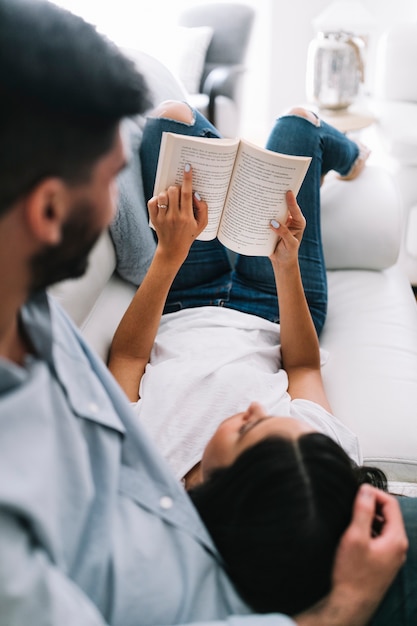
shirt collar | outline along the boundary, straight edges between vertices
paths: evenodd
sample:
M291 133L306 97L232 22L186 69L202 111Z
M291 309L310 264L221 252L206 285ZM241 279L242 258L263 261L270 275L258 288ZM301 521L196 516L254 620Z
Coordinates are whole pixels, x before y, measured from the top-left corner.
M19 385L24 383L27 377L30 366L34 359L38 358L52 365L52 337L51 318L47 294L43 291L32 296L20 311L19 320L33 347L35 352L34 356L30 355L26 356L24 368L8 360L0 358L0 393L4 393Z
M21 309L20 320L34 348L35 354L48 362L52 364L52 324L50 311L47 294L44 290L33 295Z

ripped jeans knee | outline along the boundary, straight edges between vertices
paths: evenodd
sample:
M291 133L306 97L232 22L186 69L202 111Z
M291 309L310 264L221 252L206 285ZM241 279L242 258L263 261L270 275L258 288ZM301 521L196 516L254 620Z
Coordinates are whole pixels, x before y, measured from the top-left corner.
M149 115L150 118L164 119L181 122L190 126L194 126L196 117L195 111L191 105L184 101L166 100L159 104Z
M286 115L291 115L303 118L310 122L317 127L320 127L321 124L320 119L317 114L310 110L300 106L292 107L284 114Z

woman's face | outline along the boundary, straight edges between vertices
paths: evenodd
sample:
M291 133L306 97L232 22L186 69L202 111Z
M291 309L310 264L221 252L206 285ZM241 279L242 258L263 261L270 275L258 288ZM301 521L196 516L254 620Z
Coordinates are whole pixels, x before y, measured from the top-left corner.
M243 451L270 436L279 436L291 439L297 439L300 435L315 431L310 426L297 419L289 417L281 417L266 415L264 409L260 404L252 402L246 411L232 416L222 422L208 443L203 454L201 465L203 479L205 479L212 470L231 465Z

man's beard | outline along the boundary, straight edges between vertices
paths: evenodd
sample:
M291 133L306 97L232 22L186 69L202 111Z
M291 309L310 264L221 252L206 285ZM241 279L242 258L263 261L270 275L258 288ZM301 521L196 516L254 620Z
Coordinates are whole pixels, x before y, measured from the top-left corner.
M92 209L90 204L85 201L73 207L73 214L63 226L61 242L55 246L50 246L33 256L30 262L32 275L30 287L30 292L32 293L66 279L79 277L84 274L88 266L88 255L102 232L97 229L93 230L91 224L91 217Z

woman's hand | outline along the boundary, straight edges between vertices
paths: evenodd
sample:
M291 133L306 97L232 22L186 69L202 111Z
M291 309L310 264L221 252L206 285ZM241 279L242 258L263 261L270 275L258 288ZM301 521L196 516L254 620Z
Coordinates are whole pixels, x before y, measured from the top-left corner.
M173 186L148 202L149 214L158 236L158 246L147 273L123 316L115 333L110 350L108 367L131 401L137 402L141 379L147 366L160 322L167 296L177 273L188 254L191 244L207 224L207 204L200 199L198 195L192 193L192 175L190 166L186 166L181 187Z
M149 215L158 237L158 244L157 253L165 256L169 263L182 264L186 258L193 242L207 225L208 218L207 213L207 205L197 194L192 192L192 169L188 163L184 170L182 187L172 186L157 196L152 197L148 203Z
M286 224L279 224L277 228L273 221L270 226L279 236L278 242L274 251L270 257L272 263L276 266L284 265L298 260L298 251L299 247L305 227L306 221L296 201L295 195L292 191L288 191L286 195L286 199L289 213Z

